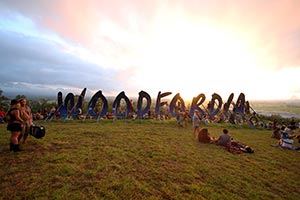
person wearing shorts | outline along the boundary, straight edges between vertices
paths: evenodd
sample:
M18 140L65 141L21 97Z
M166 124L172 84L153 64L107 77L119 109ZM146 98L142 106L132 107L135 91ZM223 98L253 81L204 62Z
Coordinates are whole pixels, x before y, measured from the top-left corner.
M22 125L24 121L23 121L21 117L20 104L18 100L14 99L12 99L10 104L10 108L6 114L7 121L8 122L7 129L7 130L11 132L10 143L10 151L12 151L16 152L20 151L18 138L20 135L22 131Z

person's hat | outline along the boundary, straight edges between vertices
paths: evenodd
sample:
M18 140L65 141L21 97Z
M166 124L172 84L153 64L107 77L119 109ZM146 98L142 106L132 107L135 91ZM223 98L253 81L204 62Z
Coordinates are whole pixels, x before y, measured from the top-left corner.
M20 102L16 99L12 99L10 105L15 105L19 103Z

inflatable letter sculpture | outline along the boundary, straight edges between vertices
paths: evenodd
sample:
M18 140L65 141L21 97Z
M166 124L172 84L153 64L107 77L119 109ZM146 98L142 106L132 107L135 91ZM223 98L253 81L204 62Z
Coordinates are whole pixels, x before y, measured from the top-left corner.
M179 93L177 93L173 98L171 101L170 106L170 114L174 117L176 117L178 109L179 109L180 107L181 111L185 111L185 104Z
M69 117L71 116L75 117L77 113L79 108L82 109L84 98L86 92L86 88L84 88L80 95L76 104L75 106L75 101L74 94L72 93L68 93L64 101L64 105L63 102L63 97L61 92L58 93L58 111L60 114L62 119L65 120Z
M222 99L219 94L214 93L212 96L212 98L210 102L209 113L210 120L211 119L213 119L215 115L216 115L220 112L222 105ZM217 106L215 109L216 99L218 102Z
M123 118L125 119L128 115L130 111L130 101L128 97L126 96L124 91L123 91L121 92L120 92L114 101L112 106L114 111L113 111L115 116L117 116L117 118ZM126 108L125 112L119 113L118 111L120 107L120 103L122 99L125 100L126 104Z
M253 123L245 118L245 94L241 92L235 104L233 101L234 93L230 94L225 104L223 104L221 96L216 93L212 94L212 97L208 104L206 109L203 103L205 102L206 98L205 94L201 93L197 96L193 97L189 113L191 117L196 109L204 116L208 116L212 119L221 112L224 118L232 123L236 123L237 115L241 116L244 122L247 121L250 126L253 127ZM74 98L75 98L73 93L68 93L64 100L62 92L58 92L57 98L58 106L58 110L63 120L64 120L71 116L74 118L78 113L79 109L83 110L82 108L86 91L85 87L78 97L77 103ZM87 115L89 115L95 119L99 119L106 115L109 106L106 97L103 95L101 90L93 95L88 105L88 110ZM124 91L121 91L116 97L112 105L112 113L118 118L122 118L126 119L132 111L132 105L129 99L126 95ZM140 120L150 110L152 101L150 95L144 91L140 91L137 103L137 116ZM178 92L172 99L168 108L171 116L176 117L179 110L184 111L186 110L185 103ZM162 101L162 98L166 97L172 94L172 92L159 92L156 99L155 111L156 119L160 116L161 107L168 105L168 101ZM95 108L99 99L101 100L101 110L96 113ZM125 100L125 111L123 103L121 106L121 100ZM233 105L232 111L230 111L230 106ZM249 104L247 109L251 108ZM222 105L223 107L222 111L221 111Z
M162 92L160 90L157 96L155 109L156 119L158 119L159 114L160 110L160 106L161 107L167 104L167 102L161 102L161 98L165 97L173 93L171 92L160 93Z
M143 115L147 113L150 109L151 103L151 98L149 94L147 92L141 91L140 93L139 91L139 96L138 100L137 109L138 119L141 119ZM146 99L146 107L143 109L142 110L143 99Z
M193 97L191 108L190 113L189 113L192 117L195 110L198 110L201 115L205 115L206 114L205 111L203 111L200 107L204 102L206 98L205 94L202 93L200 94L196 97Z
M99 119L105 115L107 113L108 109L108 104L107 100L104 95L103 95L101 90L100 90L95 94L94 94L90 101L88 105L88 115L95 119ZM103 104L101 112L100 111L98 115L95 112L95 107L97 102L99 98L100 98Z

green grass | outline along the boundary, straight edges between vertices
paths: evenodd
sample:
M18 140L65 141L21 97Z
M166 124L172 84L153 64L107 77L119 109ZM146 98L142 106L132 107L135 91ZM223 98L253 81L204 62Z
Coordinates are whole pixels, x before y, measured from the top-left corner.
M298 187L300 182L299 163L300 159L298 151L286 150L276 147L270 147L277 141L270 138L271 130L250 129L246 127L236 127L225 124L215 124L207 126L211 135L217 137L225 126L234 139L245 143L255 150L255 154L232 154L213 144L201 144L193 138L191 124L186 128L177 128L175 121L163 123L156 121L144 121L140 124L136 121L103 121L97 122L92 120L84 122L74 121L35 122L46 126L46 136L42 139L37 139L30 137L27 145L20 146L24 151L16 153L8 152L8 142L10 135L4 123L0 127L0 199L264 199L300 199L300 193Z

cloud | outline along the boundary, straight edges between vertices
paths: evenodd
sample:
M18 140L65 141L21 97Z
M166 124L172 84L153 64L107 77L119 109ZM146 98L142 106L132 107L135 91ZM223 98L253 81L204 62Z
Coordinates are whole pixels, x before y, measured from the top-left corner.
M24 35L20 33L0 30L0 58L1 62L0 81L0 88L7 93L16 88L20 88L18 92L28 93L28 89L29 87L32 93L35 89L37 91L47 90L47 88L54 90L61 87L70 88L80 88L87 87L93 90L101 89L109 91L114 91L120 89L115 77L118 77L119 72L113 69L106 69L99 65L82 59L69 49L81 49L72 44L58 43L55 41Z
M152 32L152 28L157 28L156 23L164 22L171 23L180 23L181 18L191 19L195 26L199 26L203 23L210 23L221 27L225 30L235 32L235 35L244 41L248 41L249 48L256 52L256 56L264 67L268 67L272 69L277 69L288 66L299 66L300 60L299 52L300 46L299 38L300 30L300 1L287 0L270 0L262 1L258 0L248 1L222 1L218 0L206 1L195 1L191 0L185 1L174 1L171 3L159 1L140 1L134 0L125 2L121 0L104 0L94 1L78 0L74 1L68 0L39 1L29 0L20 1L16 0L5 0L2 7L12 10L30 18L36 25L40 29L56 33L63 38L79 44L110 60L115 60L108 64L114 67L121 65L131 65L126 63L128 57L137 54L141 50L144 40L148 40Z
M292 69L291 75L296 73L300 67L300 1L288 0L257 0L245 1L235 0L231 1L217 0L206 1L196 0L176 0L172 1L146 0L74 0L54 0L50 1L42 0L1 0L0 5L0 64L2 69L0 73L0 86L1 90L27 91L32 90L41 91L54 91L59 88L69 90L80 90L85 87L92 91L100 89L111 94L115 94L123 90L133 93L143 90L157 91L161 89L185 91L187 87L196 95L195 89L202 90L209 82L209 90L213 92L220 91L227 92L226 88L237 91L247 88L254 97L256 93L263 97L265 92L255 92L250 78L256 76L263 78L268 77L274 87L280 87L280 83L276 82L277 75L285 68ZM228 78L239 72L248 73L241 75L233 80ZM300 89L293 87L293 95ZM236 84L237 80L244 84ZM193 81L198 79L202 81Z

